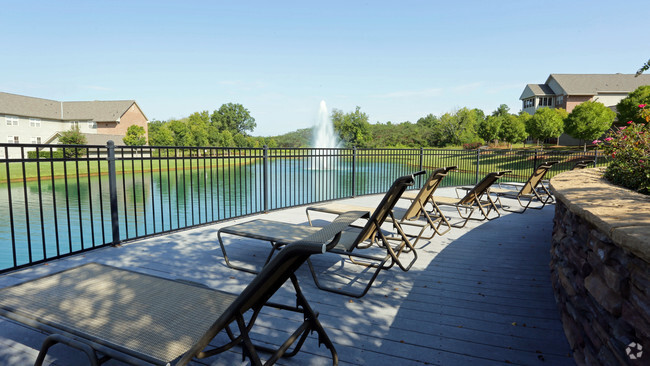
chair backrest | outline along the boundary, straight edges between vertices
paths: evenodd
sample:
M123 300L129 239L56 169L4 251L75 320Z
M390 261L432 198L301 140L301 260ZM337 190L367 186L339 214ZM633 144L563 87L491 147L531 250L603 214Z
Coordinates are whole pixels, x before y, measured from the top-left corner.
M406 211L402 219L409 220L419 217L426 203L430 197L440 185L443 179L451 170L455 170L457 166L453 166L449 167L445 167L434 170L418 193L416 197L412 202L410 206Z
M475 201L476 198L481 196L500 178L505 174L511 172L509 169L508 171L492 172L488 174L478 183L474 187L468 191L466 195L458 201L458 204L468 205L472 205Z
M521 189L519 193L521 195L528 195L533 193L537 186L542 180L546 174L550 169L553 165L558 163L558 161L548 161L544 162L537 167L524 185Z
M571 170L582 169L586 168L593 165L595 161L593 160L581 160L577 162L574 165Z
M209 330L194 345L177 364L186 364L197 354L202 351L213 338L225 327L250 309L260 309L289 278L295 281L294 272L313 254L322 253L326 244L325 250L331 249L338 243L342 231L355 221L368 213L359 211L351 211L337 217L334 221L317 232L300 241L288 244L273 257L261 270L258 274L211 326Z
M349 251L362 242L373 237L377 231L384 222L407 187L414 185L414 177L425 173L425 171L421 171L411 175L403 176L395 180L379 204L377 208L373 213L357 237Z

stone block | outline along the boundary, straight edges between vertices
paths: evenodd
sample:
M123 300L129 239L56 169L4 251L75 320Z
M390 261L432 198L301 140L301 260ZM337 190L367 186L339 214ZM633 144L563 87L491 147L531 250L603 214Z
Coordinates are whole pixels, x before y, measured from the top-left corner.
M598 355L600 362L604 365L626 365L629 361L629 357L626 356L625 349L628 344L620 344L616 339L610 339L605 347L600 348Z
M620 319L634 330L629 334L638 334L650 338L650 330L648 326L647 321L636 306L628 301L623 301L622 306L622 313Z
M557 272L559 282L562 287L566 293L568 297L572 297L576 295L576 292L574 288L574 282L569 279L565 273L570 271L563 269ZM573 277L569 272L569 276L572 278Z
M614 291L620 293L622 288L626 280L624 276L621 272L615 270L610 266L602 266L600 273L605 281L608 287Z
M587 290L600 306L605 309L614 316L620 316L622 299L620 295L609 288L601 277L594 273L593 273L585 279L585 287Z
M630 291L629 301L638 309L640 314L643 319L645 319L645 323L650 324L650 299L641 291L634 286Z
M584 339L582 330L580 326L570 317L568 313L562 311L561 315L563 327L566 336L570 346L572 350L581 349L584 347Z

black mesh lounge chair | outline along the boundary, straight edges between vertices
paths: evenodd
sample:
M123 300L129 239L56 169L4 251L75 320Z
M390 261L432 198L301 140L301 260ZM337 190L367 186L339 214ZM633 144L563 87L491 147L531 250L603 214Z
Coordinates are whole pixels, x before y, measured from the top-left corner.
M500 207L507 211L512 212L521 213L525 212L527 208L536 209L542 209L548 202L553 202L553 198L551 193L548 189L542 182L546 174L557 161L549 161L541 164L537 167L527 181L523 183L500 183L501 188L490 188L490 194L496 195L496 200ZM502 203L501 198L509 198L516 199L521 207L520 209L512 209L508 206ZM530 206L535 200L542 205L539 206ZM512 188L502 188L510 186Z
M34 364L41 365L50 347L59 342L86 352L91 365L98 365L112 358L132 365L186 365L193 359L213 356L239 345L243 347L243 355L251 360L252 365L262 365L257 351L271 352L266 364L273 364L281 357L289 357L298 353L310 332L317 331L319 344L325 344L331 353L334 366L339 362L336 350L300 289L294 273L311 255L323 252L336 244L340 238L340 232L364 213L352 212L341 216L325 227L300 241L289 244L262 269L240 295L234 295L191 283L171 280L95 263L90 263L0 290L0 315L49 333ZM253 345L249 335L261 310L265 306L301 313L304 320L282 345L275 349ZM297 302L293 305L269 303L269 299L288 279L295 288ZM222 331L225 344L215 347L209 344Z
M405 191L400 198L404 199L408 199L412 201L411 205L406 209L395 207L393 209L394 216L399 220L399 224L404 225L417 227L421 230L414 236L415 240L412 244L415 246L421 237L427 240L433 238L434 234L443 235L449 231L451 227L446 217L439 212L431 214L425 209L426 202L429 202L435 191L440 185L444 177L452 170L456 169L456 166L435 169L420 190ZM360 211L374 212L375 208L371 207L351 205L342 203L332 202L306 207L306 213L309 224L312 225L310 211L322 212L332 214L340 214L351 210ZM431 228L433 231L430 236L422 236L427 228ZM440 229L444 223L446 229Z
M582 169L589 167L594 167L594 165L595 161L591 159L587 160L583 160L577 161L574 165L571 170Z
M417 254L410 240L394 217L392 210L399 198L407 187L414 185L414 174L398 178L387 192L378 206L372 213L361 230L345 230L337 246L327 252L347 256L352 263L374 268L370 279L362 291L351 291L321 284L311 261L307 260L313 278L318 288L331 292L356 297L361 297L365 295L381 270L390 268L395 264L404 271L408 271L417 259ZM254 273L252 269L235 264L229 259L223 239L224 234L261 240L270 242L272 246L267 260L286 243L294 241L296 237L304 237L317 230L317 227L266 220L253 220L248 222L221 228L218 232L218 239L227 265L232 268ZM382 232L381 227L389 216L392 220L398 236L389 238ZM385 255L370 254L364 253L367 247L371 246L376 237L385 251ZM400 254L408 252L412 258L410 262L404 263L400 258ZM420 171L417 175L425 173Z
M482 216L477 220L491 220L501 216L494 202L487 193L490 188L497 180L510 171L502 171L500 172L493 172L488 174L478 183L473 187L467 189L467 193L462 198L458 198L439 196L433 196L432 203L438 212L442 212L438 206L452 206L456 208L460 216L463 220L457 223L451 224L451 226L461 228L465 226L472 217L477 208ZM496 212L496 217L489 217L491 211Z

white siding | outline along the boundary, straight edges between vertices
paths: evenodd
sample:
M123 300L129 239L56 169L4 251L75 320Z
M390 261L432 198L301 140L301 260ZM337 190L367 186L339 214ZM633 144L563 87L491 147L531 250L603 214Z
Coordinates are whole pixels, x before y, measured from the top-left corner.
M40 122L40 126L33 126L37 120L27 117L18 116L18 125L7 125L7 115L0 115L0 143L7 143L10 136L18 136L20 144L29 144L39 136L43 144L58 132L62 132L70 129L73 125L71 121L66 121L42 119L38 119ZM79 121L80 132L85 133L97 133L96 125L93 129L92 124L87 121ZM19 149L10 149L14 153L9 153L10 157L20 157ZM0 157L4 157L4 149L0 149L1 151ZM27 148L26 151L34 150ZM11 118L17 116L8 116Z
M593 100L604 104L605 106L610 107L615 106L623 99L629 95L626 93L600 93L594 97Z

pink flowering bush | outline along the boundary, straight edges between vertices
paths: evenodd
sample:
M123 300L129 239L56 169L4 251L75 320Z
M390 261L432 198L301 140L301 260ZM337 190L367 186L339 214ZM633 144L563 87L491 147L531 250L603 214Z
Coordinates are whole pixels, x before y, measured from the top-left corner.
M630 120L626 126L620 127L610 132L608 136L602 141L597 140L593 142L599 144L606 153L611 155L612 159L605 173L605 178L611 182L645 194L650 194L650 106L643 104L639 104L639 115L648 123L636 123Z

